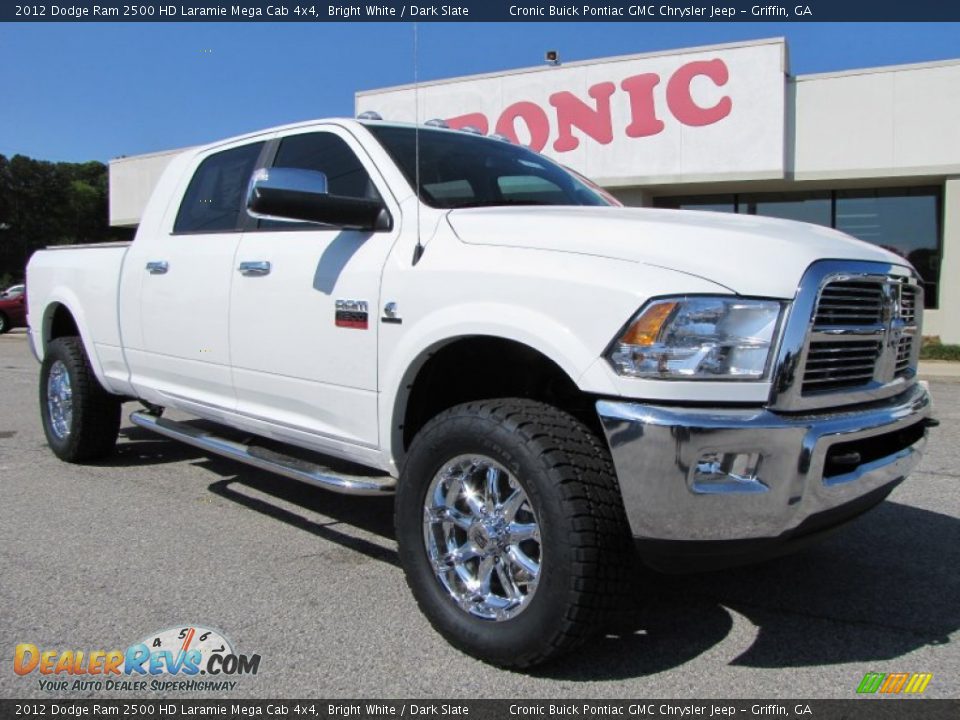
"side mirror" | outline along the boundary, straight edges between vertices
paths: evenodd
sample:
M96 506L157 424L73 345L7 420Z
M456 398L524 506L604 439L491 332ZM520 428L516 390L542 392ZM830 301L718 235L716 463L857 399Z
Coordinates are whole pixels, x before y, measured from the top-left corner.
M392 219L383 204L376 200L333 195L329 195L326 175L322 172L296 168L274 168L261 168L255 172L251 180L247 197L247 210L250 215L257 218L299 222L311 222L329 226L358 230L389 230L392 226Z

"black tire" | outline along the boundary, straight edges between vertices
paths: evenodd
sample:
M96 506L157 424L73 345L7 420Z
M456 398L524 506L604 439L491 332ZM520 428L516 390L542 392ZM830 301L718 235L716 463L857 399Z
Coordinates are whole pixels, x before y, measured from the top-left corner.
M121 399L110 394L101 386L92 369L80 339L76 337L64 337L53 340L47 347L41 367L39 388L40 406L43 428L49 445L56 456L62 460L73 463L96 460L107 456L113 451L118 436L121 414ZM66 370L72 394L72 412L65 432L58 432L54 425L48 400L48 387L51 370L59 362Z
M543 403L520 399L501 399L464 404L445 411L426 424L413 440L398 484L395 521L400 557L409 585L421 609L436 630L453 645L472 656L501 667L528 668L564 654L595 634L622 604L634 555L622 501L607 447L573 416ZM526 607L512 617L497 620L479 618L462 609L436 574L427 553L424 531L425 503L433 479L448 462L463 455L488 457L507 470L525 491L539 525L540 577Z
M0 335L6 333L10 328L10 323L7 317L4 313L0 312Z

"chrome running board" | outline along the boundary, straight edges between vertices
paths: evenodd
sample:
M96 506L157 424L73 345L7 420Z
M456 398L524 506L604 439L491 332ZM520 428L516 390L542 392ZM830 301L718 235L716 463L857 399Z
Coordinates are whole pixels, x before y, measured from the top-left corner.
M232 459L258 468L342 494L367 496L390 495L395 491L396 480L388 475L378 476L367 476L342 474L324 466L253 445L233 441L183 423L170 420L141 411L130 414L130 419L133 424L172 439L177 440L206 451Z

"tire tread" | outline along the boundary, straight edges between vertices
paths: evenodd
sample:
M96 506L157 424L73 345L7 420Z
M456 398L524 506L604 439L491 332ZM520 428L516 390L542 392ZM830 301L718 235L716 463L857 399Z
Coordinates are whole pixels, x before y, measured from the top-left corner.
M573 530L569 536L575 563L567 592L565 617L562 622L543 638L538 647L497 662L501 666L519 669L533 666L570 651L598 632L622 606L628 587L628 573L635 560L623 503L609 451L594 433L568 413L542 402L517 398L468 402L440 413L423 427L420 435L428 435L433 428L454 418L475 417L500 424L520 438L545 466L552 485L558 491Z
M46 394L46 373L42 373L40 392L41 410L44 414L44 428L53 451L62 460L73 463L79 463L101 459L113 452L119 432L121 409L121 400L107 392L96 378L80 338L72 336L54 339L47 348L46 356L64 361L70 371L73 399L74 426L66 442L61 444L52 439L47 428L45 392Z

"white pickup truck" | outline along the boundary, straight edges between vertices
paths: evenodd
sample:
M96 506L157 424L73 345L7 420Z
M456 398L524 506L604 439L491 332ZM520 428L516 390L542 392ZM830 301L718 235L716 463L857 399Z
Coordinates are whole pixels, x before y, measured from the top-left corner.
M596 631L626 591L636 556L656 568L677 569L769 556L831 529L878 503L918 464L931 420L929 395L916 378L924 294L917 274L901 257L826 228L793 222L722 214L624 208L594 185L524 147L466 132L375 121L327 120L278 128L187 151L171 162L151 197L133 243L52 249L34 254L28 268L29 339L40 365L40 410L50 448L68 463L102 458L115 447L123 401L140 401L131 422L177 440L333 491L357 494L396 494L396 537L408 584L429 621L455 646L496 665L524 668L565 652ZM167 407L197 419L175 421L161 415Z

